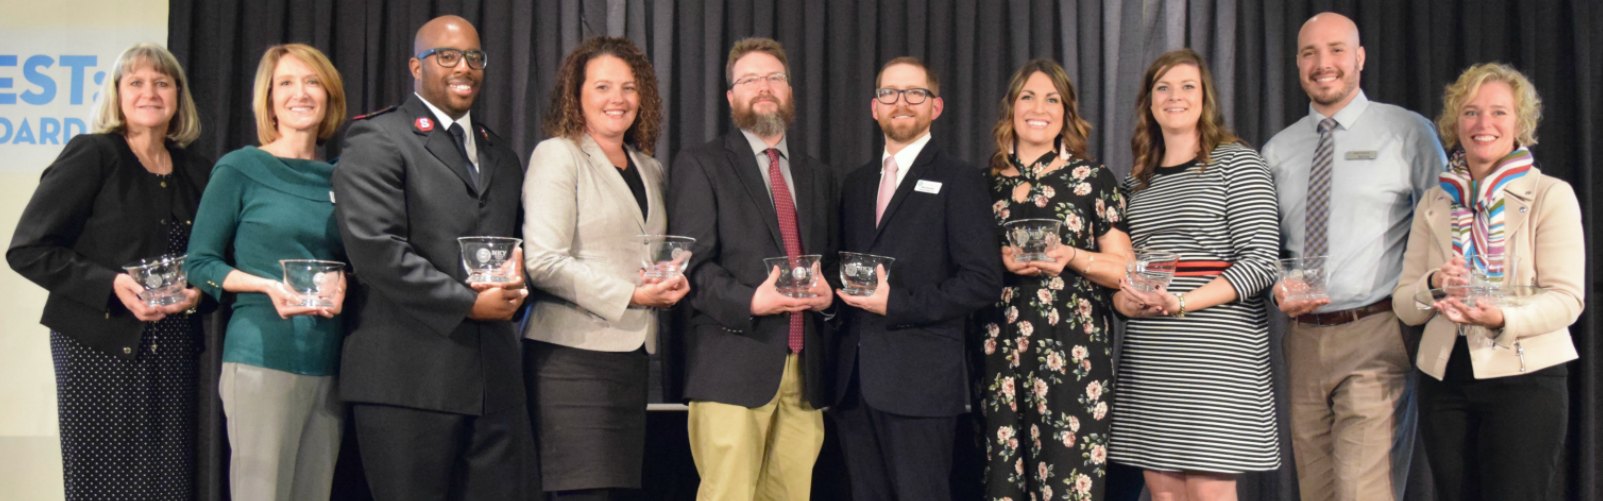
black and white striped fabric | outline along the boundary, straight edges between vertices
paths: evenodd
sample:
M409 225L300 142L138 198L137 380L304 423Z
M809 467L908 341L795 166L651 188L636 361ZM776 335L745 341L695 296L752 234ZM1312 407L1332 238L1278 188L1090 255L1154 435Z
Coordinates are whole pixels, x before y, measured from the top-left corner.
M1133 177L1123 183L1128 195L1127 221L1134 246L1177 252L1183 261L1224 261L1231 264L1221 275L1243 300L1190 312L1181 318L1132 319L1128 322L1115 388L1110 459L1150 470L1234 473L1279 469L1281 462L1272 390L1266 305L1259 293L1275 281L1279 234L1277 202L1269 170L1257 152L1241 145L1223 145L1212 151L1209 165L1194 163L1158 169L1148 188L1136 191ZM1192 291L1215 278L1210 276L1176 276L1167 290L1178 293Z

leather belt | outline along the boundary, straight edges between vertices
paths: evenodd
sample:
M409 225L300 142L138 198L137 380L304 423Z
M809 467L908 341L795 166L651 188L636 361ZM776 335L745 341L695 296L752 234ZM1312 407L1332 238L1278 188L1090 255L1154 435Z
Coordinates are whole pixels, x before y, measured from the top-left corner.
M1385 298L1372 304L1346 310L1321 313L1312 313L1298 316L1293 319L1298 323L1324 326L1330 326L1346 324L1377 313L1392 311L1392 305L1391 298Z

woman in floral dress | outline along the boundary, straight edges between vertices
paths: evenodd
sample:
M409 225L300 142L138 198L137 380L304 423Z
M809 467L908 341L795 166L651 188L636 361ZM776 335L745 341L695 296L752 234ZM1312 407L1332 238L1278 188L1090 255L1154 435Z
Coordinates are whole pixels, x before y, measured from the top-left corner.
M1074 89L1062 67L1049 60L1033 60L1014 73L993 133L998 147L990 166L996 224L1019 219L1055 219L1063 222L1062 245L1048 253L1051 261L1018 261L1015 248L1000 244L1003 261L1009 272L1000 300L986 314L983 336L984 371L980 383L986 457L986 498L1002 500L1101 499L1106 469L1112 354L1110 295L1121 277L1132 248L1121 219L1125 207L1114 174L1085 153L1090 126L1078 113Z

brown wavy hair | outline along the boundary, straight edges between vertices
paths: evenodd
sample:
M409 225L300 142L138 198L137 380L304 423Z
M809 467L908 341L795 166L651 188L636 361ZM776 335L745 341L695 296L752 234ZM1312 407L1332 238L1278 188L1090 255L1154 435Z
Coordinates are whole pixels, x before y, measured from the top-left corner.
M1187 47L1163 53L1147 69L1143 78L1137 105L1137 123L1130 143L1135 161L1131 174L1139 181L1136 190L1147 189L1155 170L1166 153L1161 128L1151 114L1152 89L1158 79L1173 67L1190 64L1198 68L1203 90L1202 110L1197 127L1200 145L1199 160L1204 167L1211 162L1210 152L1222 144L1245 143L1227 127L1219 107L1211 74L1202 56Z
M996 174L1008 168L1008 154L1016 138L1013 127L1014 103L1019 97L1027 80L1037 72L1045 74L1051 81L1062 100L1064 125L1059 135L1061 146L1080 159L1091 160L1087 151L1089 137L1092 127L1078 111L1077 94L1067 73L1059 64L1049 59L1034 59L1019 68L1013 75L1009 84L1009 91L1001 101L999 118L992 131L996 149L990 161L991 173Z
M625 133L624 142L647 154L652 154L662 128L663 108L653 67L643 52L627 38L615 37L596 37L586 40L567 55L557 74L556 87L545 121L545 132L550 136L577 139L586 133L586 125L580 100L587 62L602 55L617 57L630 66L640 97L640 104L634 124Z

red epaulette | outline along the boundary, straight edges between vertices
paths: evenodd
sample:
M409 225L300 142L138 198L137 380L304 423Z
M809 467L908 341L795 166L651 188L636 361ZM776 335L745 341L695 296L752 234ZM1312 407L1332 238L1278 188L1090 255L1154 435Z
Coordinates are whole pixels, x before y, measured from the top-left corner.
M393 111L398 109L398 105L393 105L377 110L355 116L352 120L363 120Z

